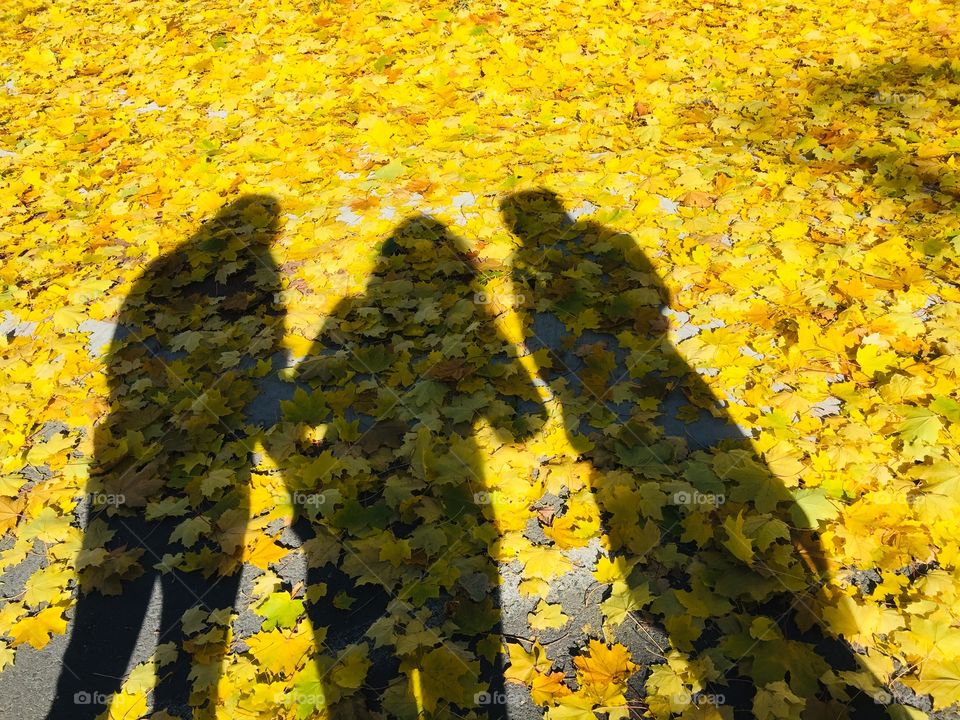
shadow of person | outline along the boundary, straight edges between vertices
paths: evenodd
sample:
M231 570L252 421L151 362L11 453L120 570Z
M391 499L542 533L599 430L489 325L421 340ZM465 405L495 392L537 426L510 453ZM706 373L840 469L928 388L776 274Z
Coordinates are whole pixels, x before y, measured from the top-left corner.
M848 690L836 672L858 669L849 645L823 635L816 599L829 568L816 535L817 521L807 517L792 493L753 451L747 432L737 426L700 376L686 363L667 336L670 295L649 260L631 237L593 222L573 221L554 192L536 190L509 195L500 204L505 223L521 243L512 265L527 349L533 356L573 448L582 449L580 461L590 463L593 489L611 554L623 558L624 582L632 588L649 588L652 599L644 603L625 593L623 603L639 618L641 606L649 606L644 620L662 624L673 651L685 654L685 693L666 693L662 674L647 678L646 695L635 695L631 701L648 705L659 718L696 704L726 704L737 716L750 717L763 705L789 709L792 717L844 717L856 709L873 718L880 709L863 693Z
M308 563L308 611L323 654L318 660L328 710L334 718L367 717L379 707L394 717L444 716L472 709L487 717L506 717L501 654L498 570L488 547L498 538L492 510L486 502L483 455L529 432L516 407L537 400L534 390L525 382L478 291L478 267L461 240L436 221L426 216L407 219L385 241L363 294L341 301L330 313L298 372L298 380L309 386L315 415L303 427L325 427L322 441L302 441L296 452L279 463L302 500L321 492L323 502L301 503L297 527ZM359 666L361 678L343 679Z
M154 717L187 717L207 699L207 712L217 705L217 677L229 637L230 617L239 584L243 533L248 517L249 448L246 439L247 408L257 395L264 367L255 360L277 351L283 330L283 315L273 304L279 288L278 271L269 249L277 230L278 206L271 197L253 195L233 202L204 224L194 236L147 266L122 306L107 360L110 413L94 430L94 456L87 494L88 517L77 565L80 578L80 596L49 719L72 720L97 717L121 687L155 591L159 588L158 670L153 695Z

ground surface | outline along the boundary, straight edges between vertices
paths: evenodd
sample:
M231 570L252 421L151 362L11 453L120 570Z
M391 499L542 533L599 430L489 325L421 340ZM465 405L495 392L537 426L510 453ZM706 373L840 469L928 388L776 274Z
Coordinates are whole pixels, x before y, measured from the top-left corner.
M955 717L960 694L958 530L960 459L960 217L960 99L955 6L939 2L619 3L247 3L195 2L20 4L0 17L0 393L0 717L44 718L61 684L54 717L159 717L305 717L413 716L610 717L698 718ZM82 698L117 693L106 706Z

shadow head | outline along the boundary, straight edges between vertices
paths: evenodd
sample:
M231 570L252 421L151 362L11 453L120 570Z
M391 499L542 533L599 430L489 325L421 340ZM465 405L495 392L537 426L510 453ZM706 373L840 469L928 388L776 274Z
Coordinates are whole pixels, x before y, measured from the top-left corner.
M406 219L399 224L381 246L374 276L380 278L396 273L404 275L415 281L442 278L452 281L471 282L478 272L470 249L464 241L448 229L442 222L428 215L416 215Z
M505 224L519 242L518 254L514 265L518 276L526 276L526 285L535 284L548 293L579 293L573 276L588 277L589 292L607 294L611 300L624 293L631 293L630 303L640 302L644 305L665 307L670 305L670 293L644 251L631 235L589 220L576 220L569 214L557 194L547 189L539 188L510 194L500 201L499 208Z

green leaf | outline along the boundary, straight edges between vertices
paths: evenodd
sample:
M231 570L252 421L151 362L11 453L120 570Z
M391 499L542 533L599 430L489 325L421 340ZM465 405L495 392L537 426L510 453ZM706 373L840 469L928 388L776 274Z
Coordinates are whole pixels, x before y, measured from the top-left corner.
M947 396L935 396L934 400L930 403L929 408L943 417L952 422L960 422L960 403L953 399Z
M393 180L406 172L406 168L401 161L395 159L372 173L371 178L379 180Z
M396 59L396 57L392 55L382 55L373 63L373 68L375 72L381 72L394 63Z
M262 629L267 630L275 628L287 628L291 629L295 627L299 619L304 613L305 605L302 600L294 599L286 592L276 592L269 595L256 609L257 614L265 618Z
M932 444L936 442L942 425L938 415L927 408L907 407L903 412L906 418L900 425L897 431L905 442L911 444L917 443L926 444Z
M839 507L829 498L827 492L820 488L812 488L808 489L801 489L795 492L795 502L790 511L792 520L797 526L809 529L816 529L821 521L835 519L839 513Z
M371 374L380 372L391 367L396 359L396 354L388 348L381 346L372 346L370 347L362 347L355 350L352 358L349 363L349 367L356 372L362 374Z
M303 388L296 388L292 400L280 402L283 419L293 422L317 423L327 415L328 408L323 398L323 394L319 392L313 393L307 393Z
M617 443L615 451L619 459L625 466L635 469L645 477L657 479L668 473L673 454L672 448L662 443L655 443L651 445Z
M722 481L734 483L729 495L733 501L749 503L755 506L760 513L766 513L774 511L780 502L791 499L781 481L768 469L756 461L750 452L743 450L733 450L716 454L713 464L713 470Z

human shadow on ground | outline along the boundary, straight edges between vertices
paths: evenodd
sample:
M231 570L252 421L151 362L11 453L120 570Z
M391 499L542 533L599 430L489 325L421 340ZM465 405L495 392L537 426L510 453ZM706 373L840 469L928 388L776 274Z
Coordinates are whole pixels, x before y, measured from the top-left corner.
M328 590L307 607L323 654L319 659L324 698L335 718L368 717L379 710L400 718L458 716L472 710L485 717L506 718L497 566L489 550L498 535L490 505L484 503L486 484L481 456L508 442L528 436L537 425L536 393L494 325L494 316L479 296L481 270L463 242L429 216L407 218L385 241L362 294L342 301L331 311L297 374L297 381L311 389L296 419L302 430L296 451L275 458L301 502L297 527L308 563L308 587ZM337 668L365 666L363 684L337 682ZM522 418L516 409L532 402L535 411ZM307 432L323 426L323 437Z
M649 586L652 598L643 619L663 625L672 647L692 659L692 683L680 697L652 699L637 691L632 703L658 702L657 714L679 712L690 705L723 704L733 708L736 717L751 717L762 706L786 708L807 718L876 717L883 712L867 694L847 687L836 672L857 670L855 656L845 642L826 636L813 599L829 570L815 530L791 492L751 448L748 429L739 428L697 372L687 364L667 336L670 296L658 273L632 237L595 223L571 220L554 192L537 190L507 196L500 205L505 222L521 243L512 264L527 345L560 412L572 446L585 448L581 458L592 465L593 488L613 554L625 559L632 587Z
M278 269L269 250L277 231L278 209L273 197L252 195L226 206L185 242L148 265L124 301L106 360L110 413L94 430L94 458L86 497L88 514L77 564L81 584L70 637L49 718L53 720L80 720L101 714L121 687L153 594L159 588L162 609L156 639L158 667L152 710L190 718L191 707L209 710L217 705L217 683L240 577L243 532L248 521L249 413L271 364L256 361L277 354L283 331L283 312L274 305L279 288Z

